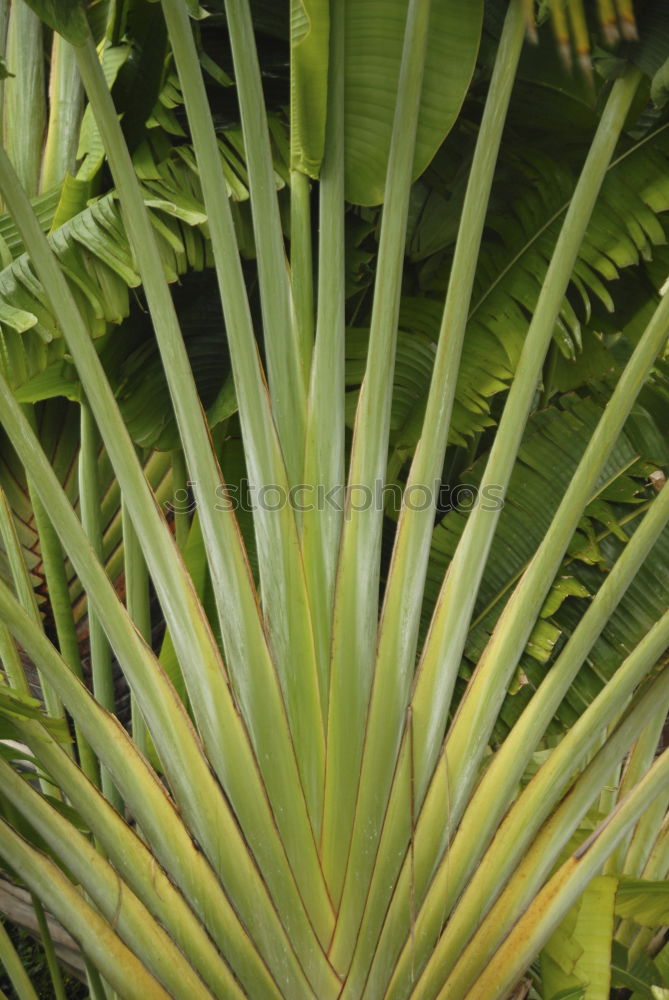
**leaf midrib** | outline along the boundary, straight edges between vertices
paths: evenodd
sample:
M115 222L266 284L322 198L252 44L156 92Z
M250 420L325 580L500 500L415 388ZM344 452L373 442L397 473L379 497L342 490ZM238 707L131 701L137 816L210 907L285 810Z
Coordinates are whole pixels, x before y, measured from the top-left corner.
M470 320L511 270L518 262L538 241L553 224L565 214L570 202L567 201L549 218L523 247L513 256L470 310L469 316ZM607 174L621 164L626 158L642 149L644 145L656 139L664 132L669 129L669 122L667 122L632 146L618 157L612 161L607 169Z

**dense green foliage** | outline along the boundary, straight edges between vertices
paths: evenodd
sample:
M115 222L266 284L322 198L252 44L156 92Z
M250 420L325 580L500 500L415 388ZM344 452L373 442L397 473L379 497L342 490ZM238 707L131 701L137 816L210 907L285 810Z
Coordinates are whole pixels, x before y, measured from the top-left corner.
M669 489L668 251L669 191L669 15L660 1L597 4L467 0L302 0L96 4L12 0L0 18L6 41L0 227L0 739L0 860L81 943L91 996L459 1000L604 1000L627 988L635 1000L669 996L667 768L661 733L669 708ZM0 957L21 1000L34 1000L11 945L0 938ZM65 996L46 935L53 996Z

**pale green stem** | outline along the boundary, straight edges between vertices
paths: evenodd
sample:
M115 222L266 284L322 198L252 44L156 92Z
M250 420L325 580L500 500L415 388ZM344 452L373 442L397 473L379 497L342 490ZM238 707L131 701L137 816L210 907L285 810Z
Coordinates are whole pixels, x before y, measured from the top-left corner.
M72 671L79 679L83 679L83 675L78 638L72 612L68 583L65 568L65 557L57 535L43 505L36 492L32 483L29 483L30 498L39 540L40 554L49 597L49 602L56 630L60 652Z
M311 224L311 181L307 175L293 168L290 175L291 213L290 252L291 284L298 343L298 354L302 377L305 387L309 382L314 336L314 319L313 258Z
M481 484L481 492L492 485L504 494L513 469L545 357L583 238L611 158L639 83L640 73L629 67L623 76L615 82L579 179L546 275ZM475 601L499 515L480 505L472 511L444 581L423 652L413 699L416 796L421 803L441 745L454 686Z
M121 654L130 669L140 653L150 671L130 672L131 682L142 695L142 706L179 810L119 722L105 712L62 662L59 654L32 622L5 585L0 580L0 619L10 623L13 634L58 690L72 717L77 721L103 764L108 768L127 806L152 845L152 852L178 885L184 885L196 907L204 906L235 972L246 967L245 951L248 934L274 976L278 975L297 1000L304 1000L312 995L255 863L193 733L183 706L165 684L158 665L129 622L128 644L121 647ZM126 617L122 604L117 601L111 614ZM239 919L222 890L223 884L241 915ZM250 771L248 763L241 763L242 775L247 784ZM332 997L332 991L322 990L323 998ZM83 567L84 583L91 567ZM32 740L29 728L25 739L29 746ZM313 934L304 941L313 945ZM240 930L240 918L248 930ZM216 874L215 878L203 852Z
M355 488L347 499L336 582L330 682L326 782L321 857L331 894L337 905L342 891L355 808L356 783L352 778L359 773L373 667L378 613L381 537L384 509L378 501L379 486L385 479L397 331L410 189L430 14L430 0L409 0L386 179L367 364L356 413L348 483Z
M308 839L309 818L302 803L298 771L280 701L241 541L232 518L219 516L214 500L220 487L220 474L212 449L155 240L132 165L91 39L78 53L79 68L98 121L122 203L127 231L138 263L159 342L189 469L197 485L207 550L220 614L228 627L226 648L233 645L233 667L246 671L236 693L245 695L250 685L262 688L262 696L254 704L262 718L250 717L259 758L281 830L305 898L311 899L323 939L331 932L332 912L318 864L315 844ZM210 758L225 784L240 787L240 772L233 772L229 742L239 738L240 721L222 670L209 656L195 664L192 650L182 643L180 658L195 713L204 731ZM297 702L293 716L300 737L310 741L310 753L300 752L300 767L313 780L306 784L308 794L318 796L318 775L323 766L323 740L305 707L309 697L318 711L318 695L315 682L309 687L309 666L314 657L308 619L297 602L286 599L290 587L281 579L275 589L285 595L285 607L293 607L290 625L301 645L286 662L303 664L304 677L291 670ZM155 539L139 531L148 561ZM286 550L291 547L298 556L297 539L281 532ZM256 668L251 679L245 669L250 661ZM319 954L311 950L312 962L323 964ZM236 810L245 809L248 791L242 803L235 801ZM160 574L151 572L157 587L161 587ZM249 835L260 837L257 826L249 829ZM293 514L284 505L283 522ZM216 213L220 205L220 185L216 193ZM264 855L267 838L257 848ZM275 634L285 635L284 622ZM107 450L112 453L111 441L105 440Z
M0 625L0 663L7 676L10 686L23 695L32 696L30 688L21 659L11 634L5 625Z
M85 952L111 985L127 1000L170 1000L170 996L110 926L84 898L55 864L24 841L5 823L1 821L0 853L3 857L64 926L80 941ZM113 896L109 901L114 904Z
M364 946L372 947L387 904L388 892L412 834L407 822L406 788L412 773L416 811L420 809L442 742L445 723L478 588L498 516L481 505L471 513L443 585L423 653L413 700L414 753L412 770L406 740L401 754L379 849L381 862L373 876L369 910L373 910L368 937L361 932L358 949L362 958ZM498 485L505 488L512 471L528 413L534 396L544 357L582 239L639 78L637 70L630 70L615 84L576 189L550 265L486 469L482 486ZM470 754L459 751L457 773L468 772L456 785L451 782L447 759L443 756L438 779L432 786L449 798L449 810L454 809L453 823L466 800L488 738L486 727L463 725L476 710L494 720L507 687L498 682L490 701L469 698L469 715L458 716L459 749L470 747ZM548 586L555 573L550 546L567 544L561 532L557 539L549 538L540 586ZM648 335L644 350L637 355L637 362L647 363L646 351L659 349L659 323ZM428 867L421 877L427 881L443 851L443 844L437 849L427 849L424 862ZM536 618L524 613L521 626L504 636L522 649L526 640L520 636L520 628ZM633 397L638 391L639 369L633 365L625 391ZM506 660L490 656L490 662L499 669L507 668ZM447 830L442 824L431 833L443 842ZM481 675L489 681L490 668ZM524 606L516 600L517 612ZM530 592L532 603L537 594Z
M187 541L190 528L190 514L185 505L185 501L188 495L188 472L183 452L180 448L172 451L172 495L174 499L174 521L176 542L179 549L183 552Z
M314 978L331 975L320 949L313 946L313 930L286 862L286 857L237 708L233 702L213 635L171 536L151 494L95 350L68 287L4 151L0 150L0 187L12 205L13 214L73 355L99 426L104 429L105 446L132 514L185 676L190 678L193 705L197 703L204 741L208 743L208 765L217 767L235 810L235 821L242 825L273 895L281 898L283 917L291 927L291 937L304 949L305 961L318 967ZM193 810L193 824L200 827L197 837L217 868L223 863L234 881L239 872L229 857L221 854L221 829L232 818L215 782L210 792L212 801L194 798L192 783L185 767L185 750L192 755L191 765L201 771L204 760L170 687L134 631L129 635L127 616L94 555L82 539L81 527L4 380L0 377L0 417L19 456L36 485L89 597L96 591L98 615L105 620L105 630L119 644L115 651L138 695L161 761L170 775L170 781ZM280 816L295 858L299 857L305 898L313 898L322 918L324 937L333 920L313 846L310 865L304 863L311 844L304 832L309 820L298 807L302 797L293 776L281 769L295 768L294 757L277 753L262 760L273 778L278 774L278 792L284 804ZM102 102L111 100L93 48L84 64L88 65ZM267 653L263 635L251 631L242 662L247 664ZM248 586L248 599L257 618L248 620L260 630L252 584L239 568L230 578ZM244 565L241 544L231 524L232 537L223 552ZM203 486L206 500L217 494L218 479L214 471ZM166 365L167 371L181 382L187 363ZM270 740L280 720L267 699L273 727L263 733ZM158 724L154 712L167 710L172 716L168 724ZM137 182L130 163L127 177L133 191ZM223 540L215 536L206 540L220 549ZM213 819L212 802L221 810L218 820ZM169 309L166 320L174 314L168 288ZM236 839L240 832L233 826L228 835ZM111 114L111 129L119 127L115 115ZM145 212L141 197L136 219ZM229 591L221 590L227 604L232 599Z
M669 816L665 816L661 827L656 838L648 859L643 871L643 878L649 880L661 880L665 878L669 869Z
M658 354L666 341L669 318L669 297L665 297L660 303L622 374L565 493L550 528L505 608L479 661L474 675L462 699L445 743L444 758L448 772L448 785L454 790L450 806L449 826L455 828L476 778L485 749L513 673L582 514L596 487L597 480ZM425 713L432 710L423 703Z
M465 993L458 984L454 989L445 985L438 1000L457 1000L466 995L467 1000L502 1000L548 939L569 909L583 893L606 859L652 801L669 779L669 752L665 752L625 801L617 809L568 860L547 883L520 918L485 968Z
M52 47L49 86L49 117L42 165L40 191L48 191L62 184L66 174L74 175L81 122L83 113L83 90L77 67L75 52L69 42L54 32Z
M37 995L4 926L0 919L0 964L5 970L17 994L19 1000L38 1000Z
M405 496L411 497L414 490L427 488L432 501L422 510L422 504L402 505L379 630L376 664L352 844L342 905L347 918L339 921L333 947L338 962L353 950L378 841L367 831L381 828L390 790L410 693L425 577L434 523L434 512L443 463L478 254L499 147L525 30L525 22L519 4L513 3L509 8L498 51L468 183L449 282L422 434L408 477Z
M47 587L49 603L56 629L59 649L64 660L76 677L83 680L83 675L79 647L65 567L65 557L57 535L42 503L30 480L28 486L39 542L40 553ZM77 750L81 766L87 776L97 787L100 783L100 778L98 762L83 735L75 723Z
M569 809L570 797L559 805L576 772L599 739L602 730L617 716L664 650L669 636L669 616L668 612L655 625L569 732L564 737L508 811L476 870L472 871L461 863L469 852L473 826L468 823L442 862L418 917L417 935L427 929L426 944L448 917L446 928L428 962L426 974L433 984L444 981L446 973L452 969L469 937L492 905L516 867L528 853L536 856L541 836L536 835L542 822L559 825L563 809ZM578 779L577 786L584 789L588 804L604 785L630 743L642 729L651 700L664 696L669 686L669 671L665 670L656 682L641 696ZM402 974L406 980L410 958L406 949L402 961ZM444 770L437 774L443 802L445 785ZM621 742L622 751L611 756L611 748ZM547 853L544 864L550 871L551 855ZM592 777L592 770L597 768L597 782ZM400 978L399 964L395 977Z
M17 597L26 611L41 625L41 620L36 598L28 571L24 561L22 547L16 531L13 513L4 490L0 486L0 538L8 561L14 587Z
M32 904L36 917L47 964L52 983L54 1000L67 1000L61 972L50 931L48 925L44 909L40 901L36 896L32 895ZM28 817L29 823L33 817Z
M328 709L330 650L335 580L343 513L335 504L319 503L319 489L324 497L334 490L342 502L345 477L345 382L344 377L345 327L344 76L344 8L335 2L330 11L330 54L325 148L319 183L318 287L316 333L310 386L305 461L305 482L311 491L304 498L305 506L312 506L302 514L302 544L318 662L323 716L327 719Z
M120 882L117 871L72 824L67 818L61 816L7 764L0 760L3 794L47 843L62 866L71 874L100 914L109 921L121 938L131 943L133 951L149 971L174 995L205 997L210 995L186 958L176 944L124 882ZM44 930L45 922L42 918L39 929ZM62 986L56 997L61 1000Z
M84 953L84 963L86 971L88 986L91 996L91 1000L109 1000L107 992L102 978L97 969L92 963L88 957Z
M273 412L291 486L301 482L303 471L306 411L306 383L300 348L300 333L294 320L288 266L282 232L267 121L249 0L225 0L225 10L233 57L249 177L269 385Z
M249 480L255 489L273 484L284 496L273 511L260 501L254 513L263 609L273 661L269 662L265 635L259 634L255 594L245 589L250 577L233 518L212 511L211 497L220 496L219 481L198 494L204 536L209 547L220 546L223 566L217 574L217 563L210 561L228 667L242 713L250 729L286 848L306 899L316 894L321 914L317 923L323 942L332 931L333 917L316 850L303 833L297 842L286 831L286 823L302 824L303 812L298 792L281 802L274 801L272 771L293 769L295 755L313 831L320 829L325 761L324 723L321 715L318 675L305 580L294 513L288 497L289 486L257 354L247 295L228 200L220 195L226 190L212 119L185 7L174 0L164 0L163 7L183 90L202 183L234 375ZM287 712L293 747L287 744L284 717ZM276 684L276 673L282 689L285 713Z
M634 878L645 877L644 868L648 862L667 815L669 804L669 786L642 815L636 826L618 846L615 852L608 860L604 870L606 874L616 875L621 874ZM656 711L634 746L627 762L617 799L622 800L629 791L648 771L657 753L660 738L667 719L669 703L664 702ZM638 935L639 926L629 919L623 919L614 935L617 941L629 949Z
M151 623L149 577L147 568L135 529L125 503L122 503L124 569L126 604L129 614L143 639L151 646ZM142 753L146 756L148 739L146 725L135 695L131 690L131 716L132 734L134 741Z
M623 874L636 878L640 877L666 812L669 788L666 795L659 798L652 808L648 810L633 832L619 844L617 849L608 860L604 873L614 875ZM634 785L645 775L657 754L659 743L669 710L669 704L659 704L634 746L625 765L621 780L618 784L616 799L621 801Z
M651 928L641 928L635 927L636 935L628 947L627 965L630 969L634 963L638 958L642 951L649 957L653 957L657 954L658 932L661 940L659 944L660 950L664 945L663 937L666 932L666 928L661 928L659 932ZM625 921L622 926L626 926L627 922Z
M317 826L322 795L325 750L312 634L294 516L288 503L280 501L278 511L259 501L256 523L263 602L269 623L265 633L237 522L219 505L221 476L201 408L174 307L135 173L93 44L91 40L79 55L80 72L100 127L151 312L200 515L228 665L287 850L305 900L310 898L323 941L331 931L333 916L311 831ZM237 244L230 232L231 219L214 131L185 7L164 3L165 15L179 20L179 31L169 28L176 59L196 68L180 73L198 157L213 244L219 270ZM229 725L220 717L226 710L238 712L221 670L209 679L216 692L215 697L203 691L201 669L195 674L190 653L191 667L181 664L198 724L206 726L209 757L220 776L230 773L229 755L222 748ZM268 403L262 388L249 421L257 432L256 441L244 441L253 486L268 482L282 488L286 485L285 471L271 420L261 420ZM243 325L249 306L237 281L242 268L235 252L236 268L230 275L234 301L222 294L222 302L241 312ZM253 446L259 438L263 461L262 471L277 474L268 480L258 473ZM235 316L226 315L227 333L244 338L245 328L237 329ZM267 635L271 636L280 678L270 658ZM251 379L260 381L254 345ZM191 109L201 110L202 100L207 113L198 117ZM287 706L282 705L280 680ZM249 364L248 352L241 362Z
M642 875L644 879L651 881L659 881L666 880L669 870L669 815L666 815L652 847L650 854ZM628 963L632 964L641 952L647 949L654 936L654 931L649 928L641 928L629 946L628 953Z
M220 888L212 890L217 883L213 872L202 859L196 863L181 854L184 838L183 828L174 839L172 859L153 853L100 794L89 785L82 774L52 738L37 724L28 721L19 723L18 730L22 739L31 749L42 767L55 778L70 802L93 833L103 852L120 876L167 931L210 987L224 996L237 994L230 982L231 976L221 957L231 940L243 938L241 927L231 927L228 920L230 909L217 904L221 897ZM249 948L245 968L241 969L242 979L248 989L255 988L259 997L277 999L278 993L258 956ZM53 838L57 835L49 819L45 824L45 835ZM180 821L174 815L169 829L173 830ZM167 875L158 861L168 861ZM209 891L205 889L201 879L210 881ZM29 810L29 799L25 792L22 798ZM178 884L179 890L170 882L170 876ZM189 909L182 892L193 908Z
M13 513L4 492L0 486L0 535L9 563L15 590L21 604L39 626L43 628L41 617L29 573L23 557L23 551L16 530ZM64 718L62 704L48 683L43 680L38 669L38 674L45 705L49 714L56 718Z
M607 815L614 807L618 797L618 791L621 779L621 766L619 763L611 772L601 791L598 805L598 809L601 814ZM602 743L606 738L606 734L602 734Z
M535 749L593 645L669 519L669 493L659 496L634 534L533 698L516 723L500 750L495 754L470 798L429 896L440 901L429 908L419 922L420 939L428 949L436 940L448 908L464 888L496 832ZM416 899L422 900L434 858L439 857L456 824L443 820L443 794L448 780L443 756L423 809L415 836L417 854L427 860L418 867L418 879L414 878L412 891ZM374 965L388 963L387 942L403 940L401 928L406 928L406 897L410 863L405 860L401 881L390 911ZM592 733L599 732L597 719L593 718L594 708L587 715ZM578 728L584 733L582 722Z
M79 457L79 501L82 526L99 560L104 561L98 469L99 438L96 425L90 408L86 401L80 403L81 441ZM93 693L97 701L111 714L115 714L115 694L112 670L112 651L100 620L90 601L87 606L90 660ZM123 807L122 800L107 771L102 769L101 777L104 794L121 813Z
M0 0L0 54L6 59L6 52L7 34L10 4L9 0ZM5 81L0 79L0 135L4 135L4 99Z

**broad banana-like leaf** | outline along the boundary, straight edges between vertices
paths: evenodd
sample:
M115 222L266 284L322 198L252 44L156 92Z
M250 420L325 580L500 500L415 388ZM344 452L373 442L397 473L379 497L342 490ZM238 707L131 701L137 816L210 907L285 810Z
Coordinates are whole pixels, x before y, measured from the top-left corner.
M654 882L636 879L621 878L617 888L615 899L615 912L620 916L631 919L637 924L647 927L657 927L669 923L669 886L666 881L658 881Z
M313 177L318 177L325 146L325 126L327 95L329 31L329 0L291 0L291 11L291 158L292 166Z
M383 202L385 180L408 0L346 0L345 82L345 104L346 198L355 204L374 205ZM428 49L420 108L413 177L420 175L432 158L456 119L473 73L482 25L482 3L478 0L470 0L465 4L452 0L436 0L432 5Z
M90 33L83 7L75 0L31 0L28 4L35 12L49 27L56 31L74 45L82 45Z
M583 1000L608 1000L611 980L611 945L614 927L614 907L618 882L613 876L600 876L592 881L578 903L566 916L547 944L542 953L542 977L544 992L547 1000L552 1000L567 993L570 989L580 991Z
M39 17L23 2L12 3L9 12L5 55L11 75L3 82L4 96L3 123L6 148L31 198L38 193L41 161L41 147L46 115L44 58L42 34L43 29Z

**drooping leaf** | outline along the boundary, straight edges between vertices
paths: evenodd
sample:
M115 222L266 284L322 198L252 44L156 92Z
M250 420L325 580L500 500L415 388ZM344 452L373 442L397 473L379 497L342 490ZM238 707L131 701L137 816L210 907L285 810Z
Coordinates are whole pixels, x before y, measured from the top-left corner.
M77 0L26 0L29 5L48 26L60 34L73 45L82 45L87 39L89 30L83 5Z
M658 107L663 107L669 99L669 58L657 72L653 78L651 89L651 97L654 103Z
M51 226L51 230L56 230L71 218L85 209L87 201L91 194L91 187L90 183L67 174L60 189L58 202Z
M328 71L329 13L328 0L291 0L291 162L293 167L313 177L317 177L324 150Z
M355 204L372 205L382 203L405 21L408 5L407 0L346 0L346 146L346 197ZM455 0L434 0L431 19L413 176L419 176L430 161L456 119L472 75L480 38L483 4L478 0L471 0L465 5Z
M82 161L76 177L83 182L89 182L94 178L101 166L105 156L103 142L92 110L89 105L84 112L77 153L77 159ZM108 85L112 86L123 65L130 55L132 49L128 44L112 45L106 43L102 55L102 65Z
M3 52L11 73L2 86L3 107L2 112L3 144L29 196L34 198L39 192L43 133L46 117L43 28L39 18L32 9L23 3L14 3L9 8L8 21L4 23Z
M620 916L632 920L637 924L646 927L655 928L669 923L669 884L665 881L648 881L640 879L621 878L616 895L615 906L616 913Z
M38 720L49 732L52 737L62 743L70 742L71 738L65 718L54 718L46 714L40 701L8 687L0 674L0 724L6 720L11 724L13 719L25 719Z
M585 586L573 577L567 576L563 576L556 581L549 594L542 609L541 614L541 618L549 618L559 609L564 601L569 597L589 597L589 592Z
M578 903L565 917L556 932L552 935L542 953L542 978L545 1000L551 1000L572 995L581 996L583 1000L606 1000L609 995L611 976L611 943L614 926L614 903L616 899L617 879L609 876L601 876L592 881Z

